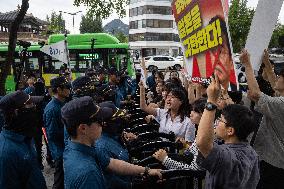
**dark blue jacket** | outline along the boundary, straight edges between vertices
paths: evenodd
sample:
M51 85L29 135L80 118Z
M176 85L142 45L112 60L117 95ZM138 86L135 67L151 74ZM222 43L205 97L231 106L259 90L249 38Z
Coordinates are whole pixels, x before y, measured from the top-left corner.
M95 145L96 151L98 155L99 161L101 161L101 159L110 159L110 158L122 160L128 162L129 162L129 155L127 149L122 146L119 141L109 134L103 133L99 139L95 142ZM106 183L108 189L114 189L123 188L125 189L130 188L130 177L128 176L120 176L105 170L104 171L104 175L106 179L104 180L108 181Z
M150 75L146 80L146 83L150 89L151 88L154 87L156 83L155 82L155 76L154 75Z
M97 158L95 149L92 147L70 141L69 140L65 150L63 158L64 174L64 181L65 189L89 189L93 188L98 189L106 189L105 185L104 178L100 164L97 163ZM103 163L109 165L109 159L108 162Z
M4 126L5 122L4 116L1 110L0 111L0 134ZM0 96L0 100L2 97L3 96Z
M37 162L36 153L33 145L31 139L19 134L7 130L3 130L0 134L0 188L3 189L33 189L31 188L40 189L45 189L46 185L45 180Z
M53 97L52 99L47 105L44 110L44 127L46 128L46 132L48 141L49 148L51 152L52 157L54 160L58 160L62 158L64 149L64 124L62 123L61 110L62 106L63 107L64 103Z
M4 126L5 122L3 113L1 111L0 109L0 134Z
M31 95L31 96L35 95L35 87L31 86L33 87L28 86L25 90L24 88L24 92L27 94Z

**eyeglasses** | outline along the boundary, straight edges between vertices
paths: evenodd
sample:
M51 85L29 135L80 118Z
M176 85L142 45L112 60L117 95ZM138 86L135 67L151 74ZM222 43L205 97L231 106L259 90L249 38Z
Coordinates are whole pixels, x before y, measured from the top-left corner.
M217 125L220 121L221 122L225 124L229 124L227 122L223 121L221 117L220 117L216 119L216 120Z

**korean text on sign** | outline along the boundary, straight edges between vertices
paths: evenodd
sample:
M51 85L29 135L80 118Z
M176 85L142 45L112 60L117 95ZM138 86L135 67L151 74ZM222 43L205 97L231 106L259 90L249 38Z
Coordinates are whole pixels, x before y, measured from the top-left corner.
M202 26L202 23L200 15L199 7L200 6L196 5L179 21L178 22L178 29L180 34L180 38L182 39L186 37L188 35Z
M183 45L185 46L185 56L188 57L192 56L199 53L206 51L208 49L213 48L221 44L222 44L220 21L219 18L212 23L208 25L204 28L195 33L183 41Z
M178 0L175 2L175 6L176 8L177 14L180 14L186 7L188 5L193 1L191 0Z

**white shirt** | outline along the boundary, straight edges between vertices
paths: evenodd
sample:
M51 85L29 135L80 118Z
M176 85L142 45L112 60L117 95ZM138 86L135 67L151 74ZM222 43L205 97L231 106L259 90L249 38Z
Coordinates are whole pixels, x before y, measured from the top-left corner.
M190 142L194 142L195 138L195 126L188 117L185 116L183 121L181 123L181 119L180 116L178 116L173 120L172 120L170 115L168 112L168 110L158 108L157 111L157 113L156 120L160 123L159 132L164 133L174 132L176 137L181 137L185 138L186 141Z

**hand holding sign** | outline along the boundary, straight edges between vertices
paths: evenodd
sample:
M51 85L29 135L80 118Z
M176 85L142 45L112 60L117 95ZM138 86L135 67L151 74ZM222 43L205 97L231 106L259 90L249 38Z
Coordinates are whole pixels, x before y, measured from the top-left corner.
M208 101L216 104L217 101L220 95L221 91L221 87L219 81L219 79L217 75L214 75L216 76L211 78L211 83L208 87L207 89Z
M250 60L250 55L246 49L243 49L240 56L240 62L246 67L251 65Z

